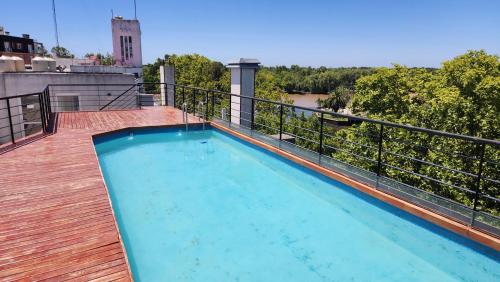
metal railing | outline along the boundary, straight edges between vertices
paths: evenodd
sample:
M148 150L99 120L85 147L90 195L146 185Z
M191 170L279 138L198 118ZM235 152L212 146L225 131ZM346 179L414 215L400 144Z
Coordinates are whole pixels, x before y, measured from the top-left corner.
M215 90L172 84L163 84L174 96L174 106L179 107L185 103L189 112L196 116L198 101L205 102L205 118L220 123L330 169L340 172L376 188L456 220L500 237L500 141L457 134L343 114L251 97L247 97Z
M34 93L4 97L0 98L0 152L3 152L15 145L27 142L33 137L38 137L42 136L46 133L51 133L53 126L53 116L51 108L51 103L47 87L43 91Z
M50 84L48 87L49 90L54 112L92 111L119 110L127 110L140 108L143 102L143 97L140 92L140 84Z

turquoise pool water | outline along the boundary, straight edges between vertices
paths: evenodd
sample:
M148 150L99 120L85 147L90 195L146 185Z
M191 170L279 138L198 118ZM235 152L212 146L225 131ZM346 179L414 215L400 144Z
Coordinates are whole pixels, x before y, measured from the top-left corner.
M182 132L177 129L135 131L133 136L123 133L95 139L96 149L123 238L135 281L500 281L500 256L498 252L461 237L358 192L353 189L216 130Z

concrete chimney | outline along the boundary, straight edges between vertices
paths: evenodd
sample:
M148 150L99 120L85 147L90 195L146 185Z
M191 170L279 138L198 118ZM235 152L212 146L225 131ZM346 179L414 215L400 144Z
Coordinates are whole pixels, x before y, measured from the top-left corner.
M229 62L227 66L231 72L231 94L236 94L239 96L231 96L231 110L230 108L231 118L230 116L231 123L238 124L246 128L251 128L252 110L252 99L246 99L243 97L255 97L255 75L260 63L257 59L251 59L241 58L241 59Z
M175 69L173 65L164 65L166 66L160 65L160 82L166 84L162 84L160 88L161 90L161 105L175 106L175 86L174 88L175 80Z

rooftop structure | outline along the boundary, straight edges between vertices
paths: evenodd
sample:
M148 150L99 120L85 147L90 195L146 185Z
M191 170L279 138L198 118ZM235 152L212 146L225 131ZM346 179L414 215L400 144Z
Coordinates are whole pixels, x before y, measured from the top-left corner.
M113 45L113 55L117 65L131 67L142 67L142 62L141 33L139 21L137 19L131 20L126 20L121 17L114 17L111 21Z
M11 35L0 26L0 56L4 55L11 56L16 56L20 57L24 59L25 64L31 64L31 60L34 56L43 54L44 48L42 43L37 42L31 38L29 34L24 34L20 37Z

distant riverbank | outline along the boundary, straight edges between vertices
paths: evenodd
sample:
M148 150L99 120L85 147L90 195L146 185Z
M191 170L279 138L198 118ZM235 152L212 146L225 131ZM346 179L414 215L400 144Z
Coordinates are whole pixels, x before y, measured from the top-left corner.
M289 96L293 101L294 105L313 108L317 108L318 106L316 102L319 99L326 99L328 96L328 94L289 94Z

